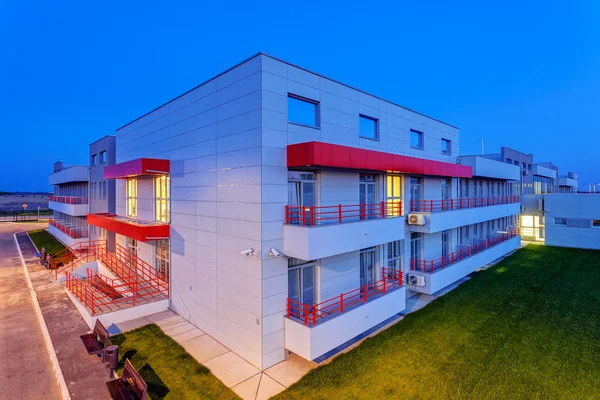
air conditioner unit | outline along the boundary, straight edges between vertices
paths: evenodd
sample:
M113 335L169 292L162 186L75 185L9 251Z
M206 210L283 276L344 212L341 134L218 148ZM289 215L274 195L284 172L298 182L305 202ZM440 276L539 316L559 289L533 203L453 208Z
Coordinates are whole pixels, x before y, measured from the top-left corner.
M425 276L421 275L413 274L408 274L407 277L407 284L422 287L424 287L426 283L425 282Z
M408 224L413 225L420 225L422 226L426 224L426 219L425 215L421 214L409 214L408 217Z

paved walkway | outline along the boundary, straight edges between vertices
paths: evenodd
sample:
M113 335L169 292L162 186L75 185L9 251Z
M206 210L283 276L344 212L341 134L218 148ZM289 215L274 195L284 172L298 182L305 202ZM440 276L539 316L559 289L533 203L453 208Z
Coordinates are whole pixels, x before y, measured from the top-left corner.
M20 260L17 248L12 233L36 228L38 224L24 223L0 223L0 348L2 352L0 364L0 399L61 399L59 385L55 377L31 296L28 287L26 276Z
M88 355L80 339L80 335L89 332L89 328L65 292L63 284L53 282L51 276L45 268L39 264L38 260L35 256L35 249L30 240L25 233L19 233L17 237L33 286L65 380L72 399L91 400L110 398L105 382L109 379L108 372L97 357Z
M117 324L117 328L123 332L152 323L156 324L168 335L178 343L192 356L200 363L210 369L210 371L228 387L245 400L260 400L267 399L281 392L294 383L318 364L303 359L297 355L293 355L286 360L273 366L262 372L239 356L177 314L171 311L165 311L160 313Z

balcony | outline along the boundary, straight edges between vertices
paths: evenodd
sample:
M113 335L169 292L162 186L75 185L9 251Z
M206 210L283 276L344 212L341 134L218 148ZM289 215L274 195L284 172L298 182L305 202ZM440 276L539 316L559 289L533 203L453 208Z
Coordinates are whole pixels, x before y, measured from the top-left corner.
M70 224L64 221L59 221L51 219L49 221L48 232L51 234L64 244L68 246L73 246L80 242L84 242L88 240L88 232L87 228L83 228L75 227Z
M285 321L285 338L286 348L311 361L402 311L405 307L405 291L402 272L390 270L383 268L381 280L313 305L303 304L288 298L287 317Z
M407 287L411 290L423 293L432 294L455 282L478 269L512 251L517 249L520 245L520 238L518 229L512 231L493 236L486 239L482 239L474 240L473 245L458 245L463 247L448 255L432 260L410 260L410 274L423 275L425 279L425 286L410 285Z
M56 185L73 182L88 182L88 167L82 166L70 166L54 173L49 175L49 185Z
M498 196L494 197L472 198L461 198L445 200L411 200L410 212L426 214L426 221L425 225L410 225L410 232L433 233L468 225L474 224L511 215L516 215L520 213L520 200L519 196Z
M170 224L162 222L146 222L119 216L112 214L88 214L87 219L89 224L142 242L146 242L154 240L167 239L170 237Z
M303 207L299 206L286 206L285 213L286 223L284 227L284 253L288 256L308 260L323 258L397 240L402 240L404 236L404 218L402 218L402 202L382 202L373 204L318 206Z
M88 197L58 196L49 196L49 208L58 212L73 216L86 216L88 209Z

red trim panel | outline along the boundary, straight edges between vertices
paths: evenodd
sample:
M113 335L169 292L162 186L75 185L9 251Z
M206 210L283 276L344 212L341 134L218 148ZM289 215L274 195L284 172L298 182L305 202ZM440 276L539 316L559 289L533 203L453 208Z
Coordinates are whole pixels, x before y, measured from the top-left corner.
M322 167L380 171L392 171L422 175L467 178L472 178L472 168L469 166L405 156L382 152L356 148L319 142L308 142L287 146L287 167Z
M141 158L126 162L107 166L104 169L104 179L124 179L131 176L148 175L156 175L170 173L170 160L159 159Z
M165 223L141 224L134 221L118 217L113 214L87 214L87 220L88 224L99 227L118 234L140 241L145 242L159 238L170 238L170 225Z

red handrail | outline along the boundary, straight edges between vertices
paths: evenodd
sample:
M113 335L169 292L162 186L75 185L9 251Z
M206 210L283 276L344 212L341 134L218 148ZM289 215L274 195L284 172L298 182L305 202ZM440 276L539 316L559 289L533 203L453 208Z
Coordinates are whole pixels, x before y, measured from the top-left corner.
M329 206L292 206L286 205L285 210L285 214L286 224L309 226L341 223L372 219L395 217L403 216L402 202L398 201L391 201L369 204L341 204Z
M48 224L53 226L70 237L75 239L82 238L88 238L89 234L88 230L83 228L72 228L65 225L53 219L50 219Z
M411 212L438 212L454 210L489 206L507 204L519 203L519 196L494 196L496 197L466 198L459 198L443 200L411 200L410 205Z
M298 320L305 325L312 326L329 317L342 313L379 295L385 294L389 291L403 286L403 272L386 268L382 268L382 279L349 292L343 293L337 296L313 305L299 302L289 298L287 300L287 317Z
M448 255L431 260L417 260L413 258L410 259L410 269L420 271L427 273L432 273L472 256L472 255L513 238L519 235L519 230L515 229L510 231L485 240L481 240L470 246L465 249L461 249Z
M49 201L60 202L60 203L71 204L88 204L88 198L86 197L70 196L58 196L50 195L49 197Z

